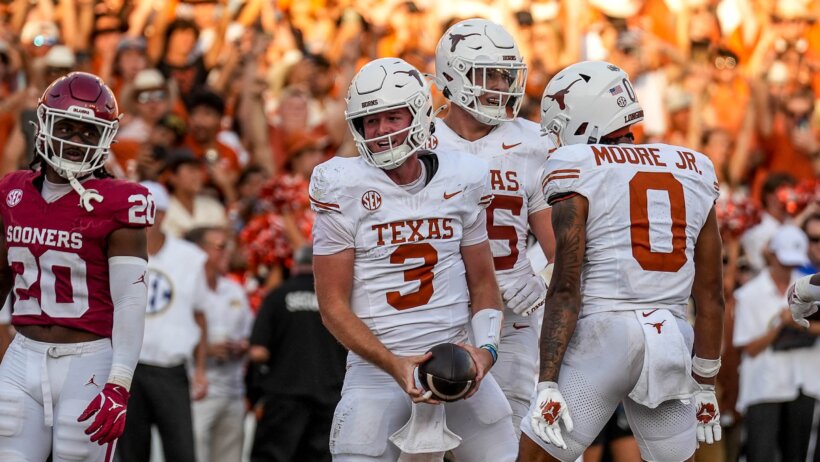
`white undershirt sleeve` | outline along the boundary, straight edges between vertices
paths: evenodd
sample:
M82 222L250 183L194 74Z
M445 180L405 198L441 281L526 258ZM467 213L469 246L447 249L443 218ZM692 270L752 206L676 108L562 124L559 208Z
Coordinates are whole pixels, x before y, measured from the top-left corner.
M141 258L132 256L117 256L109 258L110 292L114 308L112 334L111 338L113 354L111 370L107 382L117 384L129 389L132 381L134 371L138 361L143 339L147 301L147 277L146 273L147 261Z

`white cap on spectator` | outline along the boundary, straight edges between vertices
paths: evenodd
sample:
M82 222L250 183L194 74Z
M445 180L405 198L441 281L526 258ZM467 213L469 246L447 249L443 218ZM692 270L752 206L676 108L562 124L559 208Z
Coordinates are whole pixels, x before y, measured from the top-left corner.
M46 66L57 68L73 69L76 64L76 60L74 52L66 46L62 45L54 45L47 53L44 58Z
M165 78L157 69L144 69L137 74L134 79L133 86L136 91L164 88L165 86Z
M808 254L808 239L804 232L798 227L791 225L782 225L775 233L769 241L769 250L774 253L777 259L782 265L789 266L802 266L809 263Z
M153 198L157 211L166 211L168 208L170 199L166 188L160 183L153 181L142 181L140 184L148 189Z

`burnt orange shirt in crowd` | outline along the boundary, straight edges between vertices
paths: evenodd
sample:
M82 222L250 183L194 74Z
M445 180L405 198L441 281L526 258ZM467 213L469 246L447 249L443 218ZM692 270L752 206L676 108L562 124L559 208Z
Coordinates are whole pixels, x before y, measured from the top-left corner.
M763 140L763 145L765 152L765 157L762 164L755 173L752 189L754 199L760 202L762 185L768 173L781 172L790 174L799 181L814 179L814 171L811 159L807 154L797 149L792 142L788 126L782 114L777 114L774 120L773 134L767 139Z

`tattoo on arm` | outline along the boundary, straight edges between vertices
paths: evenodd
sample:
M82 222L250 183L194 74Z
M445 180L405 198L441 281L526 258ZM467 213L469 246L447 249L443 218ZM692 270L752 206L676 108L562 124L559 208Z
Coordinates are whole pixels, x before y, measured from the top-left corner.
M562 360L574 331L581 305L580 278L586 242L587 199L581 196L576 196L554 204L552 211L552 221L556 242L556 255L553 282L548 291L540 342L540 381L557 381Z

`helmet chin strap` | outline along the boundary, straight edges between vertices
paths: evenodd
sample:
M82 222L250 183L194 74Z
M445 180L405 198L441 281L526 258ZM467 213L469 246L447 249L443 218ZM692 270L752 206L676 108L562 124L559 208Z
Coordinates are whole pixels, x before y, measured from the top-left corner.
M86 189L79 181L71 171L64 171L66 179L67 178L71 186L80 196L79 206L83 207L87 212L91 212L95 207L91 204L92 201L103 202L103 196L95 189Z

